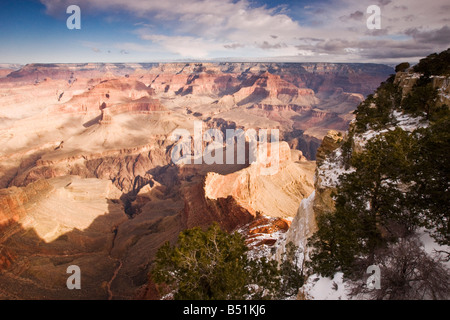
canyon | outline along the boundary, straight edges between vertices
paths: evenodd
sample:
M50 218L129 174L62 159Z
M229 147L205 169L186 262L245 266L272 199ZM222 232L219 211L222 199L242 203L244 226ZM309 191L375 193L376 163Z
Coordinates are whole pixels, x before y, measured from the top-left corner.
M297 213L310 210L300 202L310 196L316 207L326 197L314 192L316 158L321 163L328 140L332 146L347 128L359 103L394 71L389 66L372 64L304 63L154 63L90 64L34 64L6 67L0 73L0 248L0 299L159 299L156 290L147 274L158 249L165 241L175 242L180 231L192 227L206 227L216 220L226 231L242 230L250 246L269 249L275 242L271 234L289 232L290 226L307 225L314 229L314 223ZM244 163L175 164L170 157L177 143L170 138L175 130L184 130L194 136L194 124L197 120L205 129L218 129L225 137L228 129L279 130L280 141L268 141L268 149L280 151L267 157L277 157L278 169L269 175L262 174L268 163L259 156L251 162L247 140ZM72 264L81 268L81 290L67 290L67 268ZM317 150L325 136L324 145Z

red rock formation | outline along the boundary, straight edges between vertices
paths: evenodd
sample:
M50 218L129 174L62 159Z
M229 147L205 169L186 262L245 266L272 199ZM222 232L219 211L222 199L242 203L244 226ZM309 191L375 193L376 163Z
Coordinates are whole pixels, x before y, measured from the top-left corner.
M142 82L130 80L118 79L102 81L91 89L81 94L75 96L65 104L56 107L56 112L71 113L97 113L104 108L119 104L123 104L123 101L127 101L131 105L127 106L123 106L124 110L128 108L136 110L149 111L153 111L150 109L163 109L158 100L149 98L154 94L153 89L147 87ZM150 110L141 110L146 108Z
M44 180L39 180L34 183L29 184L24 188L13 187L5 189L0 189L0 226L8 226L17 222L26 215L26 208L28 203L36 201L40 198L45 197L46 194L52 190L52 188L48 182Z
M11 266L15 259L16 258L16 254L12 252L13 251L7 248L0 248L0 272L7 269Z
M148 145L134 147L126 149L111 150L98 153L84 154L80 154L67 158L50 159L46 160L40 159L36 161L36 166L16 176L11 183L18 186L24 186L34 181L41 179L47 179L67 175L77 175L87 178L111 179L119 189L125 192L129 192L133 190L136 177L142 177L148 179L152 176L147 172L158 166L164 166L170 163L170 154L166 154L163 150L153 148L154 143L158 144L158 136L157 139L149 141ZM80 159L84 162L80 165Z
M391 74L394 73L392 68L387 66L372 64L310 63L304 63L296 65L292 65L291 68L285 67L278 71L282 78L300 87L307 87L313 89L315 93L321 97L327 97L333 94L337 88L341 88L344 92L359 93L365 96L373 92L374 89Z
M318 103L318 100L315 96L313 90L305 88L299 88L287 81L283 80L280 76L266 72L262 74L250 77L247 81L244 81L240 90L233 95L240 106L250 103L255 104L261 104L261 103L278 105L295 104L305 106L310 106Z
M207 227L213 222L217 222L226 230L231 231L239 226L247 223L255 217L244 208L237 204L236 200L232 197L222 198L215 201L206 198L203 183L199 183L195 185L187 187L182 190L183 198L185 205L184 209L181 215L182 223L185 228L191 228L196 226Z
M292 221L284 218L275 218L264 216L259 216L254 220L241 228L240 231L245 237L247 245L252 249L260 247L264 245L270 247L274 245L279 237L280 236L274 233L280 233L282 234L288 231Z
M259 161L244 169L224 175L210 172L200 182L193 185L186 185L182 190L185 207L182 213L182 222L188 227L199 226L207 226L214 221L218 222L227 230L232 230L247 223L260 214L270 216L287 217L295 214L299 201L312 191L312 171L306 170L291 162L289 146L285 142L280 144L279 161L279 168L275 174L261 177L261 172L267 165ZM272 196L283 202L285 207L280 209L272 200ZM284 190L292 188L296 190L296 195L288 194ZM282 190L272 190L275 185ZM261 197L265 197L267 201L261 201ZM269 153L269 159L274 155Z
M15 70L11 69L0 69L0 78L6 77L9 74Z

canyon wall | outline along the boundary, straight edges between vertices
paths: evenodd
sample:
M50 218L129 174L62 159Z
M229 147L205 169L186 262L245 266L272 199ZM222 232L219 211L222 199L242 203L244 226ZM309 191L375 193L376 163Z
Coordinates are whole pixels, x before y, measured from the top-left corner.
M158 248L166 241L174 242L181 230L195 226L206 227L215 220L227 231L244 230L248 243L268 249L276 243L275 234L285 233L291 225L299 225L297 216L302 199L310 197L314 189L315 158L321 159L321 149L316 150L329 129L345 130L358 103L386 77L391 69L381 65L347 64L207 63L174 63L168 64L31 64L0 76L0 254L0 297L7 299L31 298L110 299L157 298L150 289L148 272ZM173 133L182 132L195 137L195 123L200 123L204 134L209 129L218 129L225 138L228 130L279 130L280 142L270 141L268 145L279 145L279 153L268 154L270 159L250 161L247 140L245 161L220 164L175 164L171 154L179 144ZM72 264L81 266L83 292L67 290L67 267ZM203 151L214 141L203 139L200 144ZM278 168L270 174L265 173L275 160ZM316 189L314 201L321 198ZM258 147L264 142L256 141Z

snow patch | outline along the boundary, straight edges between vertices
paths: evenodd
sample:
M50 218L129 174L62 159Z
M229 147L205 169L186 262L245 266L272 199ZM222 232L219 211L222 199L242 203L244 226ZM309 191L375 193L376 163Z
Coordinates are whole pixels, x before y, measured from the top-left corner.
M401 111L393 111L392 116L394 120L394 125L401 128L402 130L411 132L419 128L424 128L428 126L428 121L426 121L423 117L419 116L420 117L414 117L408 114L400 112Z
M355 134L354 138L355 144L364 147L367 142L372 139L381 134L389 132L394 130L398 127L405 131L412 132L417 129L422 128L426 128L429 124L427 120L423 116L413 117L412 115L404 113L400 111L392 111L391 116L392 120L389 127L380 130L376 130L370 129L362 133Z
M287 231L281 229L270 233L259 233L251 235L251 240L252 242L247 246L251 247L247 253L248 258L252 260L257 259L264 257L271 259L273 258L274 252L279 244L284 242ZM251 229L247 229L250 223L238 229L237 232L244 236L244 238L248 237ZM277 219L269 216L263 215L262 218L266 218L269 222L266 224L257 225L255 228L259 228L270 227L272 221ZM276 244L270 245L265 244L255 245L257 246L251 244L257 244L265 240L274 240ZM292 223L294 217L284 217L283 219L288 221Z
M438 89L438 93L441 99L441 101L450 100L450 94L447 94L445 90L449 90L448 89L447 87L442 87Z
M413 73L408 77L405 78L410 79L418 79L424 75L420 73Z
M338 148L325 159L321 165L317 167L317 174L320 179L320 187L328 187L332 188L337 186L339 183L339 177L343 174L347 174L353 172L355 169L351 167L346 170L342 160L342 149Z
M350 298L347 292L350 289L348 285L343 279L343 272L337 272L332 279L325 277L319 276L316 274L310 276L307 281L302 288L305 294L307 299L314 300L349 300Z

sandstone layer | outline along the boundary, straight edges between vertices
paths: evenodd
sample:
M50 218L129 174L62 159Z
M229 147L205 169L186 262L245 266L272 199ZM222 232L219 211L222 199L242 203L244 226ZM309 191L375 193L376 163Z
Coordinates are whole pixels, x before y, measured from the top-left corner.
M150 289L148 274L157 249L166 241L174 242L181 230L195 226L206 227L215 220L227 231L241 230L253 247L272 247L275 243L275 234L288 232L290 226L298 224L299 203L313 192L316 150L329 129L344 131L353 117L351 113L360 101L382 81L391 70L381 65L345 64L208 63L138 64L32 64L0 72L0 253L0 299L109 299L158 298ZM192 138L188 145L192 147L185 157L196 159L195 145L204 151L201 163L182 164L173 162L173 153L180 145L174 133L181 132L191 137L198 135L196 124L200 123L202 134L213 128L225 138L230 130L260 133L262 129L279 130L279 141L267 141L269 146L279 146L279 153L271 152L251 160L248 139L245 143L245 162L207 164L205 158L228 146L229 141L202 135L199 144ZM78 264L82 273L82 290L67 290L67 268ZM255 143L259 147L265 145L261 135ZM319 148L318 160L323 156ZM316 191L314 199L321 199Z

